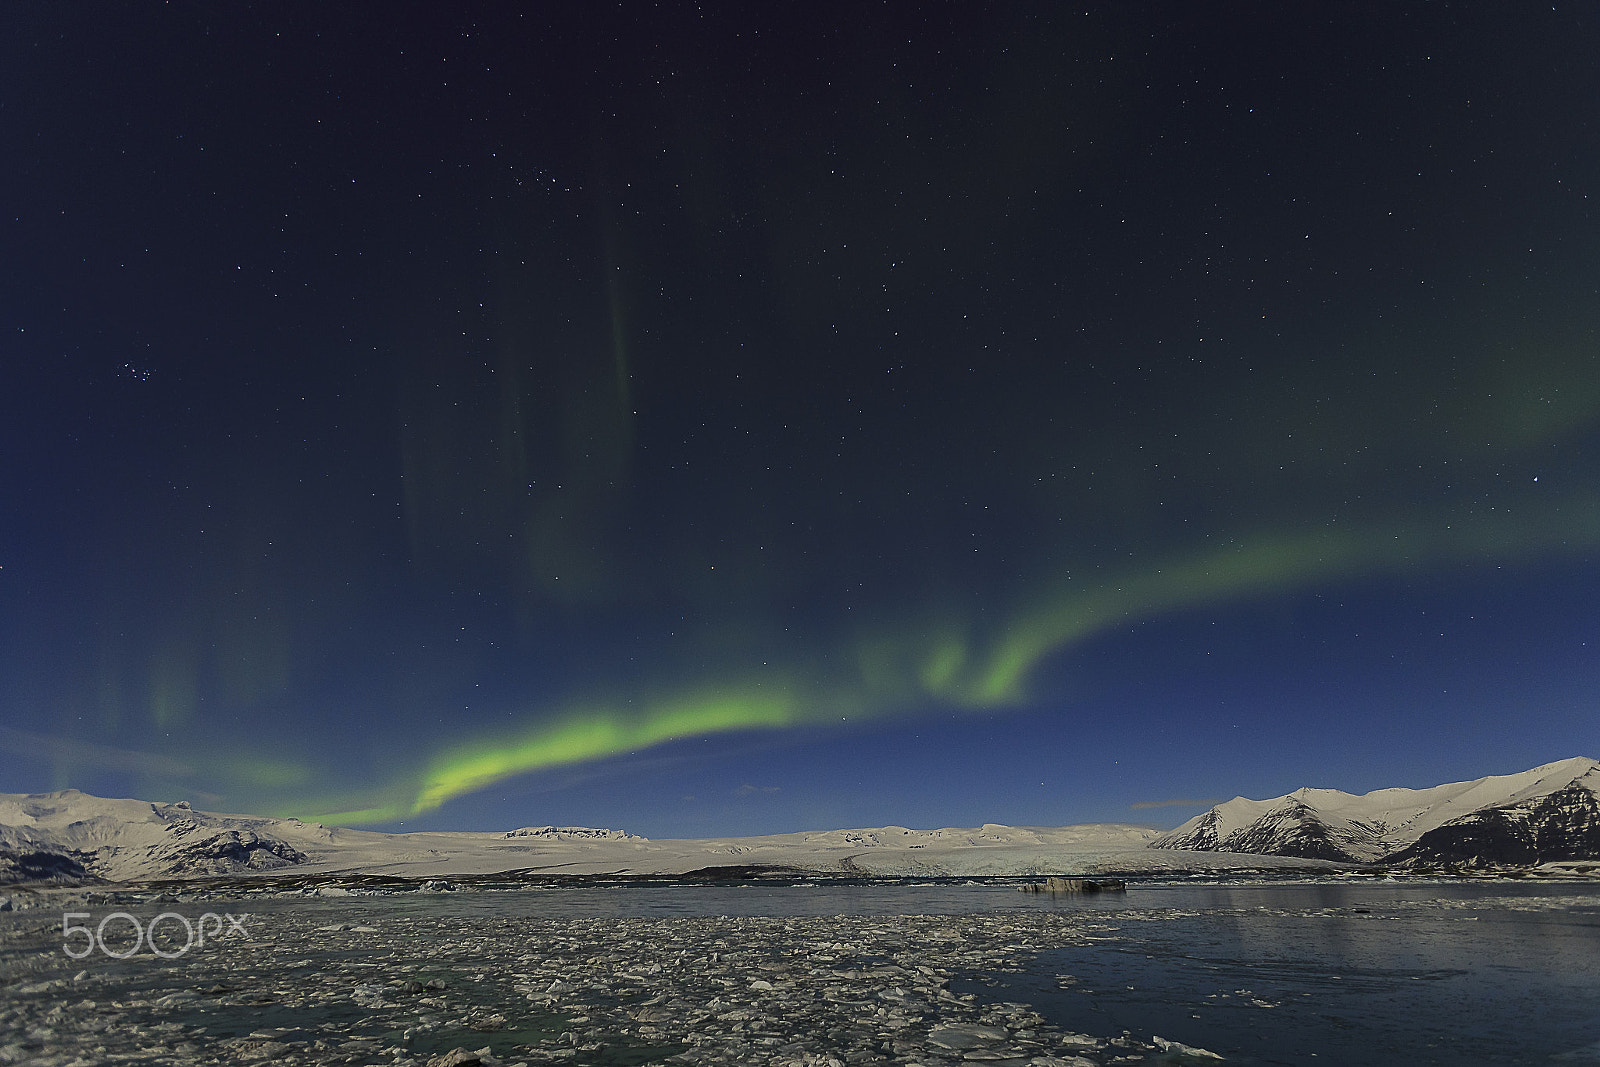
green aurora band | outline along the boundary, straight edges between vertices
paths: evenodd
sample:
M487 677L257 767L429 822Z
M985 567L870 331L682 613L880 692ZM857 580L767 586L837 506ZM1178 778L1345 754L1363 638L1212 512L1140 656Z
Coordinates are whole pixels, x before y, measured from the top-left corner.
M978 644L954 628L901 627L899 636L861 641L855 651L857 675L846 683L819 684L777 674L691 690L630 712L599 705L576 706L509 734L476 737L440 751L421 769L372 794L388 798L366 807L300 817L340 826L392 822L435 810L447 802L517 775L626 754L676 740L747 730L773 730L850 717L889 717L937 707L988 711L1030 702L1029 677L1042 662L1111 628L1207 605L1287 593L1359 576L1412 573L1453 565L1521 560L1600 547L1600 497L1569 497L1560 504L1503 518L1479 519L1469 527L1447 522L1279 533L1176 558L1096 584L1061 581L1053 592L1020 611L990 642Z

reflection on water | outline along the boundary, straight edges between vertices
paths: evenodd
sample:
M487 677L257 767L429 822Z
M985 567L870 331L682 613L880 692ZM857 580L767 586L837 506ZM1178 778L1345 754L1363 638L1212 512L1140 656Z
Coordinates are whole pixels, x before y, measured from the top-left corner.
M1024 974L981 989L1007 999L1026 1000L1059 1026L1094 1034L1155 1034L1220 1053L1233 1063L1265 1065L1328 1063L1397 1067L1419 1065L1600 1063L1600 894L1564 886L1396 886L1368 884L1154 890L1130 895L1122 909L1101 908L1106 940L1092 947L1063 947L1042 954Z

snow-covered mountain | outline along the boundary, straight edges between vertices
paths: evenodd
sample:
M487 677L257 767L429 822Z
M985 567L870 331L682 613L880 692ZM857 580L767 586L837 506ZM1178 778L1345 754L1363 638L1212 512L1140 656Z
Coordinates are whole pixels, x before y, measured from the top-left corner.
M304 862L304 846L329 837L328 829L296 820L216 814L193 810L187 802L163 804L132 800L99 798L70 789L54 793L25 795L0 794L0 882L43 877L128 879L140 877L221 875L269 870Z
M394 834L328 827L295 819L209 813L178 803L99 798L73 790L30 795L0 794L0 884L43 880L114 881L291 873L318 876L376 875L418 879L503 875L540 877L584 874L667 876L731 866L864 876L992 876L1083 875L1265 867L1315 869L1332 863L1451 863L1529 865L1563 860L1600 859L1600 762L1574 758L1516 774L1422 789L1388 789L1357 796L1334 790L1308 788L1267 802L1235 798L1168 832L1127 824L919 829L896 826L697 840L650 840L619 830L534 825L507 832L429 832Z
M900 826L696 840L650 840L619 830L534 825L507 832L421 832L396 834L328 827L298 820L196 812L188 805L99 798L70 789L56 793L0 796L0 883L76 880L136 881L182 877L284 874L307 877L390 876L417 880L500 875L538 877L578 875L669 876L729 867L794 870L823 875L879 876L1074 875L1205 868L1275 867L1317 868L1316 861L1200 853L1152 852L1146 846L1161 833L1149 827L1113 824L1060 827L983 826L918 830Z
M1238 797L1193 818L1153 843L1154 848L1291 856L1340 862L1409 864L1442 863L1533 865L1562 860L1600 859L1600 763L1590 758L1571 758L1513 774L1420 789L1388 788L1357 796L1337 790L1304 788L1279 798L1259 801Z

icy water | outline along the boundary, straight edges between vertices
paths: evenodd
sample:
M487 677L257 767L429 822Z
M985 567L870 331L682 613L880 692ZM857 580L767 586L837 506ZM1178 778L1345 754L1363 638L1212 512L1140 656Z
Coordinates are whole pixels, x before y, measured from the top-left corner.
M1133 885L1126 894L1059 896L1023 894L1005 885L694 885L581 888L383 898L382 907L467 916L585 917L906 915L1047 910L1077 914L1095 927L1093 946L1047 949L1024 963L1024 973L975 977L954 988L1004 1000L1025 1002L1062 1028L1105 1038L1128 1032L1146 1039L1153 1035L1209 1050L1241 1065L1360 1064L1370 1067L1422 1067L1434 1064L1600 1064L1600 888L1569 884L1356 882L1343 884L1225 885Z
M1246 1065L1600 1065L1600 886L1568 883L1360 883L1259 885L1133 884L1127 893L1055 897L1020 893L1006 884L635 884L157 902L130 897L76 905L90 911L249 912L249 937L180 959L74 960L62 955L60 919L38 909L0 920L0 1061L19 1055L64 1064L109 1041L123 1063L252 1062L297 1051L325 1063L420 1063L451 1046L489 1046L512 1062L561 1062L562 1031L584 1025L574 1064L625 1067L698 1049L698 1064L782 1063L855 1049L849 1062L1150 1064L1217 1062L1172 1051L1174 1040ZM397 990L396 980L444 981L444 992ZM474 1020L498 1011L511 1022L481 1034Z
M1134 889L1121 902L1105 897L1084 906L1106 920L1097 945L1045 951L1022 974L1003 977L989 992L1025 1002L1065 1029L1106 1036L1124 1031L1159 1036L1219 1053L1232 1063L1258 1065L1351 1064L1386 1067L1456 1064L1600 1064L1600 892L1563 885L1362 885Z

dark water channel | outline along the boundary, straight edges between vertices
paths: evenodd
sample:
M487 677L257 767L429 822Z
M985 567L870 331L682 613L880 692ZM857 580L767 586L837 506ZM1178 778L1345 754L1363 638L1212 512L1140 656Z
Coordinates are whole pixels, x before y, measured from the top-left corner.
M1144 889L1086 906L1105 922L1104 942L1043 952L1023 975L967 988L1031 1003L1051 1021L1072 1030L1109 1037L1122 1031L1159 1036L1219 1053L1232 1063L1259 1065L1343 1064L1382 1067L1445 1065L1600 1064L1600 891L1556 885L1354 885Z

